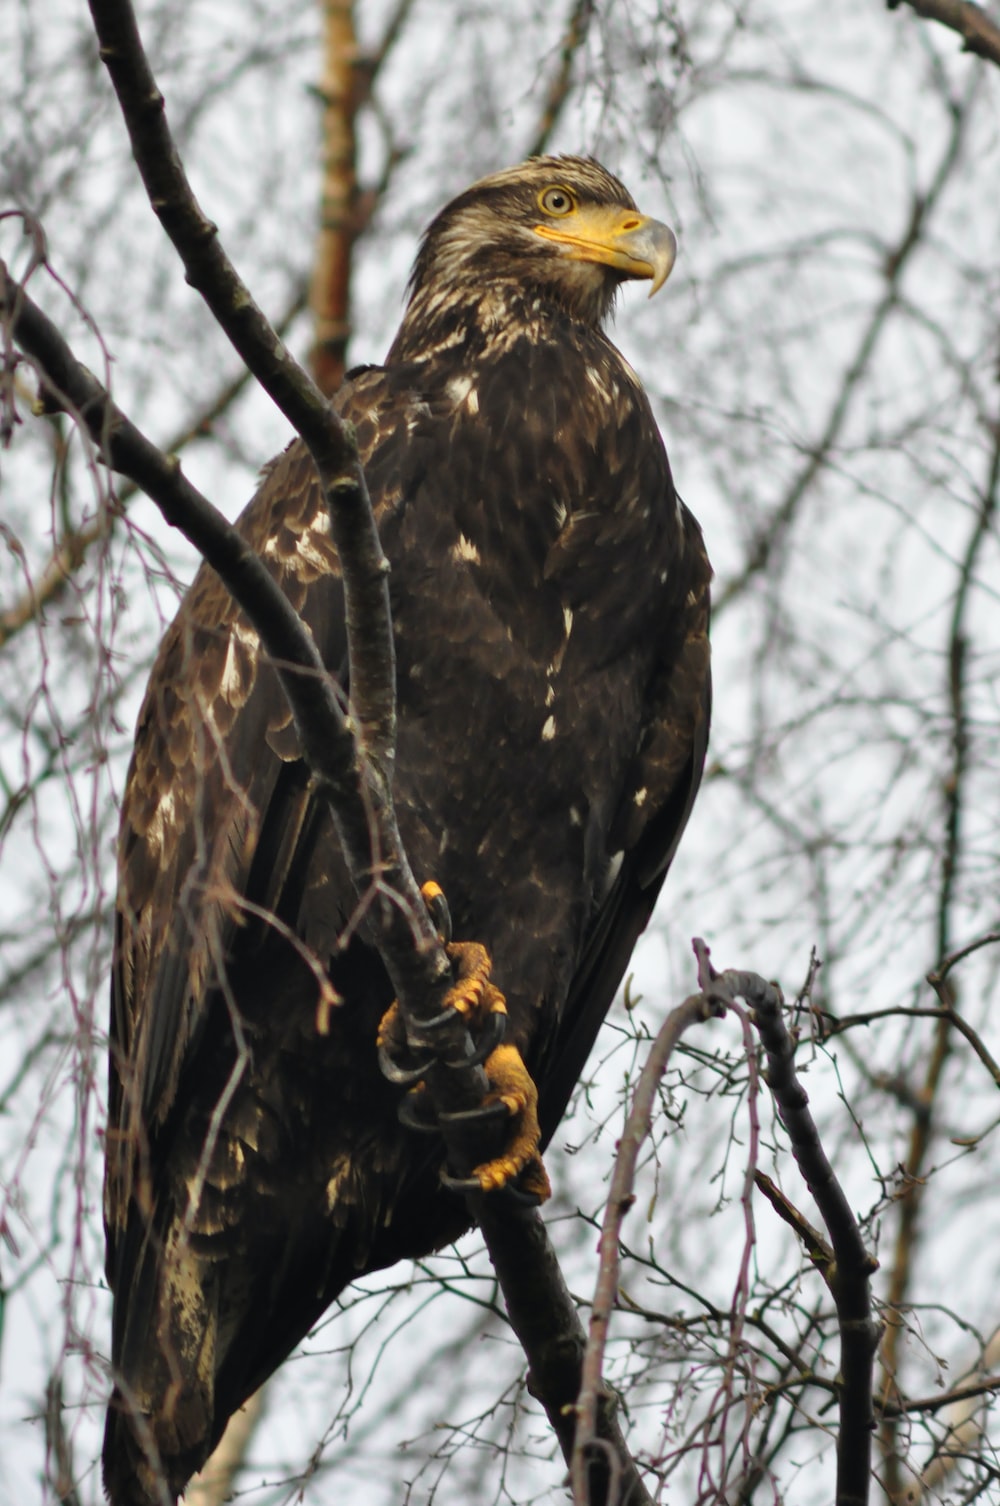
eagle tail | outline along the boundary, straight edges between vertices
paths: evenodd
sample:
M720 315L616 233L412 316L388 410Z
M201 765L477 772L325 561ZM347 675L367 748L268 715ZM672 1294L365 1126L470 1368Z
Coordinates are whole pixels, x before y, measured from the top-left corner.
M134 1269L127 1325L116 1348L115 1386L107 1416L103 1453L104 1485L112 1506L172 1506L192 1474L203 1465L215 1444L215 1384L217 1336L216 1282L212 1265L194 1251L184 1231L173 1228L167 1249L161 1253L148 1236Z

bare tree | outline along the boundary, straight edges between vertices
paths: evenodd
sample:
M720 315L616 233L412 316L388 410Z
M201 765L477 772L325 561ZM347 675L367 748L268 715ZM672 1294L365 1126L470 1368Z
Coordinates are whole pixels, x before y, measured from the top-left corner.
M196 3L148 6L142 26L182 155L247 282L328 391L347 359L379 359L394 325L416 229L454 189L533 148L591 149L679 219L683 245L668 316L623 318L620 337L656 398L680 487L704 522L716 563L718 707L708 788L622 1011L611 1019L550 1162L557 1190L546 1224L584 1319L604 1330L602 1380L622 1396L619 1422L646 1489L687 1501L831 1498L837 1488L836 1440L866 1417L858 1367L845 1367L837 1242L795 1168L796 1122L759 1092L758 1052L725 1020L700 1024L644 1082L649 1137L622 1136L635 1164L626 1189L614 1152L652 1038L693 982L688 936L709 934L720 959L806 983L788 1013L797 1079L860 1240L881 1262L870 1278L882 1339L874 1370L872 1498L973 1501L997 1493L995 1226L997 887L996 511L1000 457L998 217L996 23L976 6L819 8L581 4L442 12L430 4L289 6L263 0L233 16ZM5 1422L14 1424L10 1485L19 1498L99 1499L95 1446L107 1383L99 1205L108 894L115 793L150 652L193 558L137 492L111 488L86 428L44 402L11 329L4 320L0 728L0 988ZM0 21L11 108L3 111L6 264L117 402L230 515L248 495L254 470L288 435L184 284L142 194L86 15L55 4ZM257 1498L521 1500L558 1489L565 1473L505 1317L490 1263L472 1242L352 1294L278 1376L238 1481ZM607 1202L606 1260L593 1254Z

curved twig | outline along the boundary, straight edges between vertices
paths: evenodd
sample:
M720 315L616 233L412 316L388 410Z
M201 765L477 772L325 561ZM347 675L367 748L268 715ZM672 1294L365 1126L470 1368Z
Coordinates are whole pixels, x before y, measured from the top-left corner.
M591 1448L598 1436L598 1405L603 1395L602 1374L605 1344L618 1289L619 1241L622 1220L634 1201L633 1187L639 1151L650 1130L659 1085L677 1043L689 1027L723 1011L701 994L693 995L671 1011L656 1037L639 1077L631 1107L619 1145L598 1246L599 1268L576 1407L576 1430L571 1462L571 1484L575 1506L592 1506L594 1499L591 1474L594 1465L602 1466L603 1450L594 1458Z
M870 1490L872 1432L875 1424L872 1393L872 1367L881 1327L873 1320L870 1277L878 1265L864 1245L859 1226L824 1150L808 1105L808 1097L794 1070L794 1044L783 1021L781 990L754 973L732 970L718 974L711 968L705 943L695 941L703 987L712 1000L725 1005L735 996L745 999L767 1056L767 1081L791 1143L793 1154L824 1222L832 1247L833 1261L826 1265L816 1262L836 1303L841 1343L838 1392L840 1420L837 1444L836 1506L866 1506Z

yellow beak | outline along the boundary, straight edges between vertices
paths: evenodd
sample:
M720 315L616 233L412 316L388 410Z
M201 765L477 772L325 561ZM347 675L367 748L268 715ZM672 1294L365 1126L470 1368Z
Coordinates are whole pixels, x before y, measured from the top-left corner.
M667 280L676 258L678 241L669 226L631 210L615 206L585 206L574 210L559 220L533 226L535 233L558 244L571 259L609 265L631 278L652 280L651 298Z

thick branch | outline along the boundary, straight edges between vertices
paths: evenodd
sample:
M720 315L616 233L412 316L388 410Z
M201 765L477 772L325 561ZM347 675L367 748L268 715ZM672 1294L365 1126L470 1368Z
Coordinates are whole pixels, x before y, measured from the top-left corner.
M512 1327L529 1363L529 1389L544 1408L568 1465L572 1465L577 1427L577 1401L581 1393L582 1363L586 1340L574 1300L569 1292L538 1212L506 1206L503 1198L479 1199L477 1214L504 1297ZM613 1399L606 1393L600 1396L591 1432L593 1460L589 1474L589 1506L650 1506L651 1501L616 1422ZM593 1450L595 1438L600 1451Z
M962 38L964 51L972 53L1000 67L1000 28L979 5L969 0L888 0L889 10L898 9L901 3L905 3L919 16L939 23L955 32Z
M113 526L115 513L102 510L97 518L62 533L51 554L31 583L31 588L9 606L0 610L0 649L38 617L45 607L57 601L94 547L108 537ZM252 375L244 366L237 375L225 383L186 424L160 447L168 454L175 455L186 448L189 443L209 432L216 420L227 412L252 379ZM275 327L282 334L302 310L306 301L303 292L298 292ZM120 508L124 507L139 488L134 485L119 490L117 499Z
M91 0L90 7L104 62L118 96L136 160L152 206L184 264L187 280L200 294L244 361L308 446L331 509L331 525L344 576L352 700L358 716L364 750L378 762L386 779L390 776L395 738L394 653L384 561L354 443L320 391L287 351L243 283L218 240L217 227L206 218L191 189L164 114L164 102L144 52L129 0ZM421 939L434 946L429 924Z
M871 1436L875 1424L872 1395L872 1365L880 1334L872 1315L870 1276L877 1265L863 1243L858 1224L823 1148L808 1105L808 1097L794 1071L794 1045L782 1018L780 990L755 974L731 970L705 978L708 967L708 949L696 941L696 948L703 967L702 981L709 998L724 1005L739 996L748 1003L768 1060L768 1083L791 1142L793 1153L826 1227L834 1254L833 1264L822 1272L836 1304L841 1341L837 1486L835 1499L838 1506L867 1506L871 1478Z
M350 331L349 314L352 251L359 226L355 161L355 116L359 99L357 43L355 35L352 0L323 0L323 73L320 89L323 105L320 223L310 294L315 333L311 362L315 379L323 394L333 395L343 379Z

